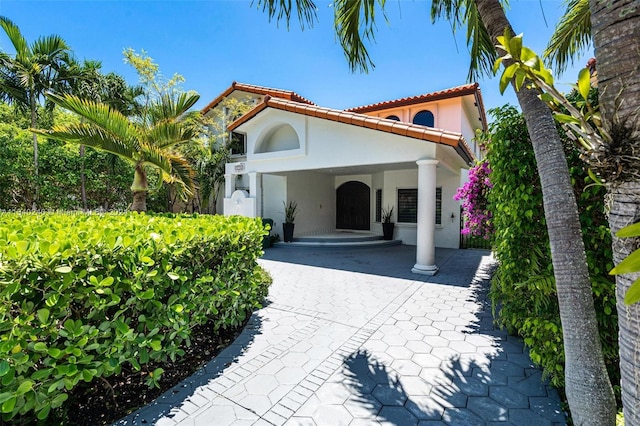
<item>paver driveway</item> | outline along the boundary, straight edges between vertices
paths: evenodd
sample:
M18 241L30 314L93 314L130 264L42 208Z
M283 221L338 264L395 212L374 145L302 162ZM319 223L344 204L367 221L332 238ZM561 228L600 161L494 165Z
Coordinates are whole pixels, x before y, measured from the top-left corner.
M542 425L565 424L557 392L541 381L541 373L532 364L520 341L493 327L490 308L485 298L492 260L486 251L438 249L435 260L442 270L434 277L416 275L409 272L415 258L415 247L396 246L387 248L339 250L277 248L268 250L261 262L274 278L266 307L256 312L239 338L203 369L159 398L156 402L121 420L116 424L201 425L396 425Z

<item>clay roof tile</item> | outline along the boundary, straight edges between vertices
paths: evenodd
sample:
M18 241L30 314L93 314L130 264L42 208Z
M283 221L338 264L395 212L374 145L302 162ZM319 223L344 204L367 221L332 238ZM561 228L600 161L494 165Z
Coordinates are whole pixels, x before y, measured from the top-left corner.
M394 107L403 106L430 101L445 99L472 94L479 89L479 83L473 83L465 85L425 94L386 101L376 103L347 109L346 111L362 113L386 109Z

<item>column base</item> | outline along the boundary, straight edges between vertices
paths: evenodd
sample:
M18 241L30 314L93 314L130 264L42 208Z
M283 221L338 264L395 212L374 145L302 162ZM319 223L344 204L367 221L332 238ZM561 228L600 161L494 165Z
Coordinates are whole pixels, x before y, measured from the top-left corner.
M411 271L413 273L425 275L435 275L439 270L439 268L435 265L426 266L426 265L415 264Z

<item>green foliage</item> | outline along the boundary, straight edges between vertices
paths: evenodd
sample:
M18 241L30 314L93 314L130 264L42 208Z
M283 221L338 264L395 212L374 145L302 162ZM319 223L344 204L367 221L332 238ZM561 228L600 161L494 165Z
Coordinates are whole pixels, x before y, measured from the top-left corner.
M555 386L562 386L564 378L564 361L562 332L541 192L534 156L523 116L513 107L507 106L491 111L496 120L490 125L490 140L487 157L492 167L491 180L494 186L488 195L495 228L494 252L500 263L493 280L490 295L498 316L498 323L513 333L522 336L530 351L532 360L543 367L544 372ZM615 384L619 379L617 337L617 319L615 305L615 284L606 273L612 265L611 238L604 213L603 201L605 190L602 186L594 185L581 163L578 153L571 142L565 140L565 149L578 204L598 323L605 359L611 379Z
M26 214L0 213L0 382L0 410L4 422L17 416L27 422L46 418L51 410L62 406L69 391L79 384L119 373L124 366L147 373L149 386L155 386L162 375L161 369L147 371L148 362L174 360L184 354L182 347L190 345L191 327L212 321L215 329L237 326L259 305L266 294L270 279L256 264L265 231L260 220L241 217L125 214L88 215L84 214Z
M285 210L285 223L294 223L297 213L298 209L297 202L293 201L289 201L289 203L288 204L283 201L284 206Z
M624 259L614 268L609 273L615 275L620 274L635 273L640 272L640 249L637 249ZM625 303L629 305L640 301L640 277L633 282L625 295ZM617 236L621 238L640 237L640 223L635 223L624 228L617 232Z
M82 161L85 165L85 173L88 178L86 188L88 199L88 208L94 210L98 208L124 210L129 204L129 189L133 175L133 168L128 164L113 156L93 150L87 150L84 160L78 156L78 149L75 145L68 146L52 141L40 141L39 166L41 172L37 178L40 188L40 208L51 210L63 209L72 210L81 209L80 173ZM7 104L0 103L0 210L25 210L30 209L34 199L36 177L33 169L31 133L25 129L29 127L26 117L18 113ZM56 111L54 122L69 123L75 122L70 114Z
M493 72L497 72L503 62L507 64L500 78L500 89L502 93L512 81L515 85L516 90L520 90L525 83L540 90L540 99L547 104L552 111L556 121L562 125L569 138L575 141L581 153L581 159L592 167L596 175L611 180L623 177L629 172L621 168L619 163L607 158L611 154L610 149L613 140L607 129L604 128L598 104L593 102L589 68L583 68L579 73L577 84L573 84L574 94L574 99L570 100L554 86L554 81L551 70L546 68L541 58L532 50L523 45L522 34L511 37L508 31L505 31L504 36L498 37L499 47L507 53L496 60ZM630 171L633 177L634 169ZM620 175L623 170L625 175Z
M381 213L383 223L390 223L392 222L394 206L390 205L385 208L382 208L382 215Z
M565 71L569 62L573 63L575 58L584 52L591 41L591 16L588 0L567 0L565 12L556 26L548 45L543 54L549 64L552 64L558 73Z

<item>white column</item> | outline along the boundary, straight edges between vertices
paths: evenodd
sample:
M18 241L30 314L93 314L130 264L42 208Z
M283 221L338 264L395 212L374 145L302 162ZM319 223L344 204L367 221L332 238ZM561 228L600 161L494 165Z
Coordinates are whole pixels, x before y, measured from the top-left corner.
M416 263L412 269L413 273L429 275L435 275L439 269L435 264L435 213L436 183L436 166L439 161L432 159L417 161L418 167L418 183L417 234Z
M231 196L235 189L235 181L236 175L230 174L226 174L224 175L225 179L225 193L224 197L227 198L231 198Z
M261 215L261 209L260 202L262 198L262 194L261 193L262 189L261 184L261 173L255 172L248 172L249 180L249 184L250 198L255 199L255 210L253 213L253 217L257 217Z

